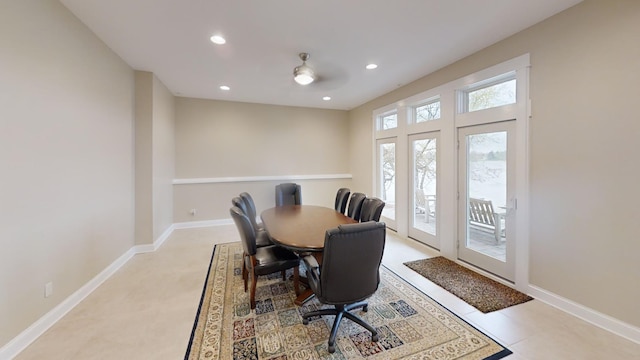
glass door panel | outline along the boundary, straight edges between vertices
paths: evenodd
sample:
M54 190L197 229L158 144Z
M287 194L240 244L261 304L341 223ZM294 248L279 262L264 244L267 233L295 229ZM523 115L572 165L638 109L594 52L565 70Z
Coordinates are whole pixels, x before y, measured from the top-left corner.
M514 168L510 160L514 158L513 134L515 121L490 124L460 129L459 133L460 153L460 202L459 217L460 225L458 258L512 281L514 265L508 250L512 243L510 226L513 222L513 216L508 216L510 194L513 190L511 186Z
M412 135L409 139L410 145L410 150L411 192L412 200L410 203L410 224L409 235L414 238L422 242L435 248L439 248L439 242L437 236L438 221L437 192L437 157L437 133Z
M396 202L396 147L395 139L377 140L378 148L378 196L386 203L381 216L387 225L395 230L396 226L396 210L395 206Z

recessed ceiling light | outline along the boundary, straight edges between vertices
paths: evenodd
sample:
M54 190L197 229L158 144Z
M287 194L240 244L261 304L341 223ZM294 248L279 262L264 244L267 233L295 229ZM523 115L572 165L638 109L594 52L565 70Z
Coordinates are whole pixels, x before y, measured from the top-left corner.
M327 96L325 96L322 98L324 101L328 101L331 100L331 97Z
M219 87L220 89L226 91L230 90L230 87L225 85L223 85Z
M376 64L371 63L371 64L366 65L366 69L370 70L375 69L379 66Z
M220 45L221 45L226 43L226 41L222 36L216 35L212 35L210 39L213 43Z

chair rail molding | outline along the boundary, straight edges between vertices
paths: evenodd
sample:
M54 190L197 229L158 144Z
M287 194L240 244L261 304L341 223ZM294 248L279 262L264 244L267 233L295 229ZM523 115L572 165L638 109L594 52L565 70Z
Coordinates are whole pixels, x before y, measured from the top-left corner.
M173 179L173 185L199 184L220 183L254 182L279 181L308 180L320 180L343 179L351 179L353 174L318 174L314 175L288 175L266 176L251 176L229 177L196 178L191 178Z

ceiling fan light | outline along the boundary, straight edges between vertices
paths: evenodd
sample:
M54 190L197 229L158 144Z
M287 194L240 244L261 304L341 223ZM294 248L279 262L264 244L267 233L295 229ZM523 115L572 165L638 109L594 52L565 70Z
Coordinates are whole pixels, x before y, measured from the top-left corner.
M293 72L294 76L294 80L301 85L307 85L313 82L316 78L313 69L306 65L306 61L309 59L310 55L307 53L300 53L299 56L302 61L303 61L302 65L295 67Z
M294 79L298 84L303 85L307 85L311 83L315 80L315 75L312 69L307 66L306 64L302 64L302 65L295 68L294 71Z
M216 44L221 45L226 43L226 41L222 36L218 35L214 35L210 37L210 39L211 41Z

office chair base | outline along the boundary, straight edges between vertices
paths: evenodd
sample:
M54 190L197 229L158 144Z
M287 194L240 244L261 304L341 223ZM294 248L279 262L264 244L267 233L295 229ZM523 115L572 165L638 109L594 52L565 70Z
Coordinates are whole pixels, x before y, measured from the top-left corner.
M368 312L368 305L365 301L353 304L347 305L337 305L333 308L319 310L307 313L303 315L303 324L307 325L309 322L308 318L312 317L326 315L335 315L335 319L332 328L328 342L328 349L329 353L335 353L335 340L339 325L343 317L345 317L358 324L372 333L372 342L377 342L379 338L377 331L370 325L363 320L358 316L348 311L361 307L364 312Z

